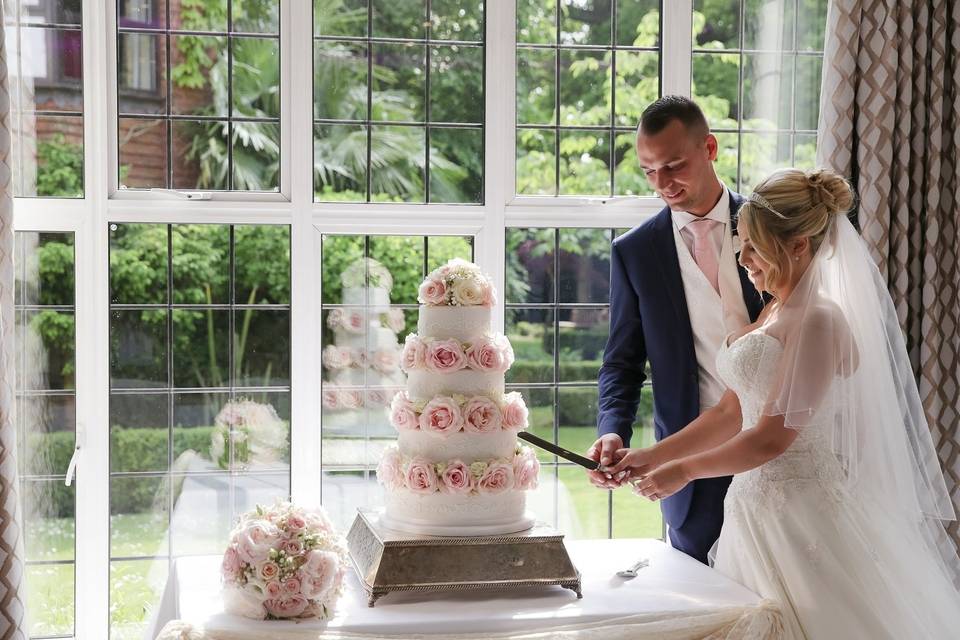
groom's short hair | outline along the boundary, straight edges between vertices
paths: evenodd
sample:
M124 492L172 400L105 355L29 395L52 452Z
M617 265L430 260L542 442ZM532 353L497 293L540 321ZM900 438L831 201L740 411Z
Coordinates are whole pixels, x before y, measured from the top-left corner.
M708 123L703 112L695 102L689 98L677 95L665 95L646 107L641 116L638 132L647 135L655 135L664 129L674 120L679 120L689 133L706 136L710 131Z

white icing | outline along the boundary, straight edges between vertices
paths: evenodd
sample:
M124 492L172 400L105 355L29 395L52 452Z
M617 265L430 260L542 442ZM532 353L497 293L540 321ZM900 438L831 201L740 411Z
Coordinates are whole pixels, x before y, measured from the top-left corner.
M426 495L415 493L404 489L385 493L386 516L384 524L391 528L418 533L434 533L442 535L489 535L519 531L528 528L533 522L525 516L525 491L510 490L497 494L484 494L458 495L438 492Z
M451 373L438 374L423 370L416 370L408 372L407 387L408 395L413 400L421 400L428 401L438 395L445 395L462 394L466 396L481 395L492 397L501 397L505 391L504 374L495 372L481 372L465 369Z
M454 338L462 342L469 342L478 336L491 332L492 307L471 307L425 306L421 305L419 310L418 325L418 334L423 337L428 337L440 339Z
M422 457L431 462L447 462L451 460L458 459L468 465L476 461L484 461L494 458L511 458L514 454L517 442L516 432L501 430L486 434L458 432L445 435L417 430L399 431L397 442L401 454L408 457Z

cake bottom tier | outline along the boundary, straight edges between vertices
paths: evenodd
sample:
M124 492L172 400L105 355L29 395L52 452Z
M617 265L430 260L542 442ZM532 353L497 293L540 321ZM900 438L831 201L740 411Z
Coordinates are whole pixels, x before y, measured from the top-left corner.
M385 512L381 522L388 528L403 532L426 535L463 536L481 536L513 533L529 529L534 523L534 518L525 512L526 492L521 490L510 490L495 494L454 495L445 493L419 494L403 489L399 489L385 493Z

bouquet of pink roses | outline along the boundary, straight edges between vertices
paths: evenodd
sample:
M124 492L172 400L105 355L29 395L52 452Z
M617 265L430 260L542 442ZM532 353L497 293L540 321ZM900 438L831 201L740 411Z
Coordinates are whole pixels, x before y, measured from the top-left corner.
M243 515L233 531L221 565L222 591L226 612L256 619L304 618L313 617L324 619L332 616L335 605L342 591L342 582L347 564L346 542L336 532L323 510L299 508L288 502L278 502L271 508L259 507Z

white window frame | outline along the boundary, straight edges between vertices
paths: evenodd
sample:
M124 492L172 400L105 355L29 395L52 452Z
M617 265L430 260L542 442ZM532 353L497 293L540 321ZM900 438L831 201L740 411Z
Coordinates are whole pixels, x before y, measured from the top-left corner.
M76 471L76 563L75 638L91 640L109 637L109 428L109 302L108 225L113 222L280 224L291 225L292 426L291 485L292 499L308 503L317 499L322 479L319 464L320 367L320 296L321 236L327 233L440 235L475 235L475 259L504 291L505 229L513 227L633 227L665 206L655 197L532 197L515 195L516 120L515 113L516 10L512 1L486 2L485 68L497 78L485 83L485 192L483 205L363 203L322 203L313 201L312 82L291 82L293 61L313 60L312 3L299 0L280 0L281 96L281 180L279 193L219 192L209 201L188 201L146 190L119 190L117 182L117 68L116 3L83 2L84 198L72 199L17 198L14 207L14 228L18 231L62 231L74 233L76 256L76 362L77 432L82 444ZM662 0L661 93L690 94L692 0ZM495 329L503 331L503 315L496 316ZM311 131L311 135L292 136L293 131Z

